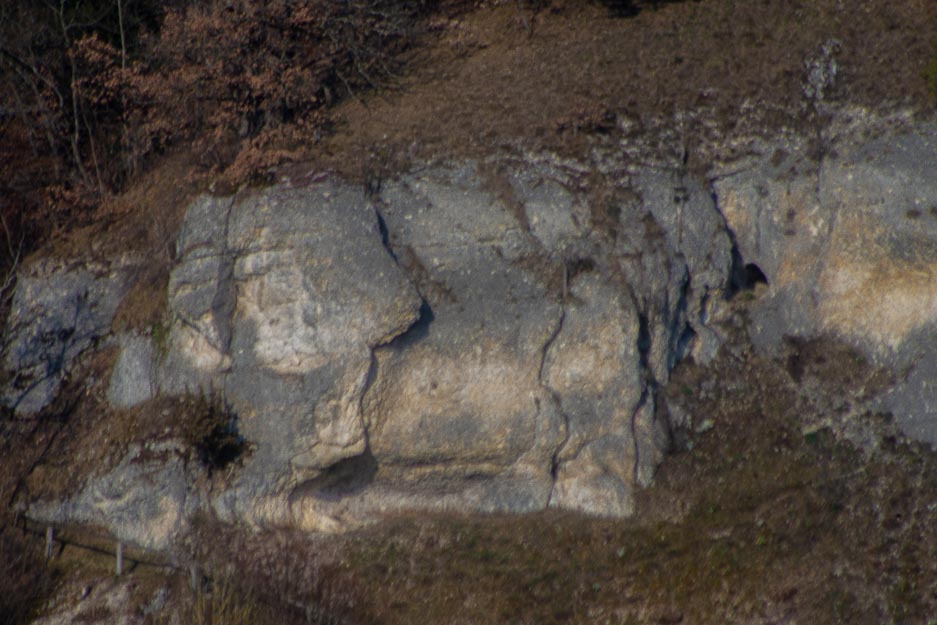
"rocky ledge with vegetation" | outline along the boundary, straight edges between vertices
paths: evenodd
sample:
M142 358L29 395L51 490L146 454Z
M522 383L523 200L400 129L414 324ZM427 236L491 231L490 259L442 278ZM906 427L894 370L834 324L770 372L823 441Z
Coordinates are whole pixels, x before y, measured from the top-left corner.
M7 240L3 365L3 622L71 622L680 623L930 623L937 606L934 455L937 226L937 10L914 3L628 2L555 2L261 2L152 5L142 2L18 6L0 14L4 76L12 87L0 130L34 154L10 162L2 223ZM125 553L124 576L112 577L115 544ZM41 554L49 526L57 533L51 560ZM13 30L14 19L37 26L34 34Z

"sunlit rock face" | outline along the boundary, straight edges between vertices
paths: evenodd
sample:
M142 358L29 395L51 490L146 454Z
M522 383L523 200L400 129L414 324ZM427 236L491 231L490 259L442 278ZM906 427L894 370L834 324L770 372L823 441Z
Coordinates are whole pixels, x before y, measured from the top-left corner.
M200 491L187 465L164 474L187 493L183 507L128 504L120 513L122 531L152 522L164 542L173 538L161 529L196 508L260 527L289 526L321 531L341 531L398 511L430 510L522 512L556 508L617 517L633 513L636 489L650 483L672 432L657 406L657 393L681 358L706 363L722 348L726 299L749 287L750 329L755 347L769 352L792 348L788 337L837 336L896 373L894 386L876 401L912 436L936 443L937 315L937 147L934 128L908 122L877 126L863 118L835 126L821 144L795 137L751 141L746 156L695 175L682 166L579 163L532 155L420 168L367 189L335 178L195 201L187 210L167 293L171 322L164 341L145 334L121 337L108 397L120 408L185 393L212 394L229 407L246 448L223 483ZM96 336L107 342L107 323L127 282L112 293L101 284L72 278L85 269L73 263L61 271L30 269L58 291L44 290L39 280L24 279L8 336L23 341L30 319L54 318L49 309L87 292ZM107 523L101 474L62 509ZM43 354L72 353L68 333L46 334L51 342Z
M567 164L506 160L426 170L384 183L377 196L335 179L300 188L282 186L234 198L203 198L191 206L179 242L179 260L170 280L171 342L160 370L160 393L223 391L252 450L234 483L212 504L223 518L332 531L372 520L389 511L416 509L522 512L558 507L606 515L631 514L635 486L648 483L668 443L668 429L655 415L655 392L677 359L696 350L702 358L714 354L719 338L706 327L707 306L725 297L732 265L731 242L707 188L676 171L620 171L604 207L591 206L584 170Z

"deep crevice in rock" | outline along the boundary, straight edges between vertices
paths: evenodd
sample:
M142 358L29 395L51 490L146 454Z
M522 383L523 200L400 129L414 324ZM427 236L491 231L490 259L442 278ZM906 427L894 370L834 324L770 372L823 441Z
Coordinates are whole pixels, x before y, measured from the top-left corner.
M757 284L768 284L767 278L759 266L754 263L748 263L744 265L744 270L747 288L753 288Z
M768 284L767 277L759 266L752 262L746 262L741 253L736 235L730 226L721 207L714 180L710 180L710 193L715 209L722 219L723 225L731 244L731 265L729 269L728 283L725 292L725 299L731 299L740 292L754 289L757 284Z
M637 347L639 355L639 367L642 374L642 389L640 398L632 413L630 423L634 457L633 470L634 483L637 484L640 461L640 447L637 434L637 421L638 415L649 399L649 394L655 391L656 386L649 362L649 357L652 344L648 317L646 312L638 312L639 328L637 340Z
M375 208L375 213L377 217L378 227L382 244L391 256L395 262L399 265L399 261L396 254L390 244L389 235L389 231L384 218L380 211Z
M561 304L560 315L555 328L544 344L541 353L541 359L538 371L538 383L546 390L557 409L563 420L563 440L557 445L552 454L550 464L550 471L552 483L545 507L549 508L551 504L556 485L560 462L558 457L567 444L570 438L570 423L568 415L563 410L561 399L557 393L547 385L543 378L543 374L548 352L562 331L566 315L565 297ZM539 399L535 399L539 419L542 408Z
M767 277L758 265L750 262L746 263L741 254L732 234L732 266L730 272L727 299L730 299L741 292L753 290L757 284L768 284Z
M645 312L638 312L639 328L637 342L637 346L639 357L639 366L643 372L649 373L649 357L652 341L651 337L648 317Z
M689 307L689 297L692 279L688 270L679 288L679 296L669 328L669 351L667 357L667 367L668 371L673 369L677 362L681 360L687 352L692 341L696 334L687 318Z
M435 319L435 314L431 306L426 300L422 299L417 318L406 330L389 341L384 346L400 351L405 349L420 341L428 335L430 326Z
M630 423L634 457L632 470L633 474L633 482L637 486L639 478L639 470L641 458L640 447L637 430L637 420L640 412L648 402L651 393L654 392L653 385L649 380L643 386L641 395L638 402L632 412Z
M379 346L385 346L397 349L403 349L424 338L428 333L430 325L435 318L434 311L420 289L418 283L400 260L390 243L390 233L384 217L378 208L374 205L373 209L377 219L377 223L382 245L398 267L407 275L420 297L421 301L417 319L405 330ZM372 349L372 362L374 357Z
M225 211L224 224L221 245L219 252L219 264L216 282L218 286L212 299L211 308L215 330L218 336L219 343L217 347L221 353L228 354L230 350L230 346L233 332L232 327L232 317L236 308L237 300L237 289L234 278L234 267L237 255L236 251L229 248L228 242L230 222L236 197L233 196Z

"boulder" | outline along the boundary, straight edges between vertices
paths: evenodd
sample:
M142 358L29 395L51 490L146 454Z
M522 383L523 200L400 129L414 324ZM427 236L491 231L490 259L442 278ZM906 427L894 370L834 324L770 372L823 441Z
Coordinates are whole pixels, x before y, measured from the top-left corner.
M119 408L130 408L154 398L158 392L157 375L157 352L150 337L134 333L126 333L118 338L120 345L120 353L114 367L106 395L110 404Z
M160 392L220 392L237 417L241 435L253 444L253 453L237 484L221 498L221 511L261 523L290 523L286 493L340 461L361 454L367 445L360 406L372 364L371 348L391 341L416 321L422 300L382 243L377 216L359 188L329 183L305 189L277 188L233 199L204 198L195 203L187 215L179 241L179 265L172 271L169 294L172 326L169 350L161 371Z

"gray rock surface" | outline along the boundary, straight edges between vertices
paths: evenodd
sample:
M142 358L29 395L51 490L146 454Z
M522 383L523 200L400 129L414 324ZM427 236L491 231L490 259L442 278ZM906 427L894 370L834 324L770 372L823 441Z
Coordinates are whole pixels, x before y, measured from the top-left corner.
M671 424L660 420L656 393L680 358L707 362L725 340L718 330L727 295L764 277L752 304L752 334L757 347L780 355L798 344L784 338L834 335L896 372L897 386L876 400L910 436L937 443L934 343L937 326L937 130L905 121L869 136L860 116L830 126L817 144L794 137L753 143L748 157L719 166L708 180L679 166L632 166L607 160L601 170L544 156L502 157L416 171L387 182L373 197L342 181L327 180L302 187L283 185L226 198L200 198L187 212L168 292L171 323L165 354L143 336L124 335L108 395L113 405L129 407L163 394L221 393L250 449L225 489L212 493L211 505L222 519L333 532L400 510L529 511L552 507L623 516L633 512L635 488L648 484L669 442ZM35 267L20 283L6 363L16 371L58 371L105 333L124 288L118 269ZM151 545L166 545L197 497L183 494L190 483L171 452L162 465L125 463L75 496L58 513L70 518L101 520L130 537L134 523L150 527ZM115 492L144 478L133 471L152 471L163 495L122 502ZM58 378L42 373L40 384L17 401L28 407L48 401Z
M110 326L117 308L128 289L135 262L127 258L106 262L77 260L69 262L47 259L33 263L21 271L6 328L4 363L6 369L15 375L3 393L3 402L19 415L33 415L51 403L58 392L62 379L82 354L110 332Z
M170 279L171 341L159 378L160 393L222 391L253 451L233 486L214 499L221 518L325 530L348 527L396 509L441 509L519 512L554 506L615 516L632 513L634 487L648 483L667 444L667 425L655 419L655 392L677 359L687 353L711 354L720 340L705 325L710 305L724 296L731 264L731 243L706 187L677 172L623 172L602 211L595 212L583 168L503 159L419 172L390 182L370 201L354 188L332 180L303 188L278 187L233 199L202 198L190 208L179 241L179 262Z
M157 375L157 355L151 338L134 333L127 333L119 338L120 352L111 377L107 393L108 402L119 408L129 408L153 399L158 392Z
M915 438L937 444L937 390L934 386L933 346L937 340L937 194L937 130L905 120L898 127L868 138L851 131L831 132L826 154L820 162L801 145L766 146L759 161L714 183L720 205L745 260L758 265L771 287L757 300L753 315L753 339L763 350L778 350L785 335L805 337L829 334L858 347L875 362L894 370L902 379L900 386L883 398L880 409L893 413L901 429Z
M289 523L285 494L343 459L363 453L366 443L360 405L372 364L371 349L404 332L417 318L421 299L382 244L377 216L359 189L328 183L309 189L276 189L235 200L202 199L189 212L179 241L180 263L173 271L170 286L170 306L173 319L169 351L162 368L160 388L167 393L220 391L237 416L241 434L254 445L254 452L238 483L220 499L221 512L263 523Z
M187 452L184 445L170 441L133 446L117 466L105 474L90 478L79 493L65 502L36 502L27 511L27 516L35 520L52 524L87 523L109 528L118 539L145 549L160 551L168 550L177 538L185 534L191 517L199 509L200 501L195 493L194 482L197 477L186 460Z

